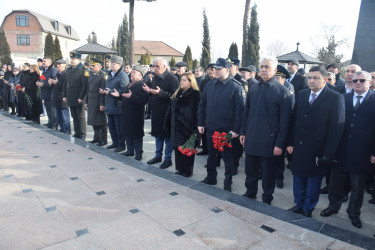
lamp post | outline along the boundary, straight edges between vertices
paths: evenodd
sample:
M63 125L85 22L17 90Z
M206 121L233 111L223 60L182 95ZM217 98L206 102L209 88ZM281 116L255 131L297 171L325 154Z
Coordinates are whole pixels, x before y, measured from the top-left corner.
M121 0L125 3L129 3L129 55L130 64L133 65L133 53L134 35L134 2L137 1L141 1L152 2L157 0Z

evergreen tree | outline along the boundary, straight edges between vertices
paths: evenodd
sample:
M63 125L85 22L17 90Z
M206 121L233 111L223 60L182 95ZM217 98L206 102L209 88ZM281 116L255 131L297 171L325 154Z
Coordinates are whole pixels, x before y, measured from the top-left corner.
M52 61L54 58L54 54L55 48L53 38L50 32L49 31L45 39L44 56L45 57L51 57Z
M324 47L319 50L318 55L318 59L323 62L327 65L334 63L338 65L341 65L341 60L343 57L343 55L336 55L336 48L337 48L341 45L335 41L335 37L336 36L332 35L328 38L328 43L327 47Z
M246 59L244 63L241 65L253 65L256 67L260 66L259 65L259 52L260 48L259 43L259 24L257 20L257 6L255 3L251 11L251 15L250 24L248 32L247 50Z
M0 63L3 64L8 64L12 62L11 53L9 45L6 38L5 32L2 30L1 29L0 36Z
M210 46L210 39L208 22L206 14L206 12L204 9L203 14L203 33L202 50L201 54L200 65L204 68L206 68L209 63L210 65L211 60L211 56L210 51L211 47Z
M150 65L151 63L151 56L149 52L147 52L145 56L145 64L143 65Z
M87 39L86 39L88 43L92 43L91 35L89 34Z
M234 42L233 42L230 47L228 55L228 58L237 58L238 60L238 48L236 43Z
M192 70L195 70L199 65L199 61L196 59L194 59L193 62L193 66Z
M112 39L111 45L111 49L115 51L117 51L116 46L116 40L114 36Z
M97 36L95 32L92 32L93 36L92 37L92 41L93 43L97 43Z
M55 61L63 58L62 54L59 40L57 36L55 37L54 46L54 61L52 62L56 62Z
M172 55L172 57L169 63L170 67L175 67L176 61L174 57Z
M187 68L188 70L192 70L193 66L193 62L191 49L189 45L188 45L185 51L184 58L183 56L183 61L187 63Z
M120 57L121 55L124 59L124 62L128 62L129 60L129 36L128 19L126 15L126 13L123 18L122 24L119 26L118 33L117 41L116 43L117 51L119 54Z

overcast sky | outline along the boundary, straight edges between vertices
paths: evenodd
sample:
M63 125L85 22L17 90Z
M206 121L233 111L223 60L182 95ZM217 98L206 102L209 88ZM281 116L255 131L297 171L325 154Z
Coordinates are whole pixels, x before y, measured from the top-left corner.
M159 0L150 3L141 1L135 2L135 40L148 40L163 41L183 53L188 45L192 48L193 58L200 59L201 45L203 31L202 26L203 21L202 12L206 7L211 39L212 58L227 57L231 43L236 42L240 50L242 45L242 25L244 12L245 0ZM339 29L336 36L337 40L344 39L348 42L339 49L345 60L351 59L361 0L316 0L312 1L302 0L262 0L257 2L251 1L252 6L255 2L258 7L258 21L260 25L260 43L261 53L268 54L268 45L274 41L282 41L293 52L296 48L296 43L300 42L299 50L314 57L318 48L326 45L322 26L337 26ZM27 0L2 0L0 12L0 18L2 19L13 10L24 9L29 9L72 26L77 32L81 40L79 46L85 44L87 36L93 31L97 33L99 43L106 45L110 42L113 36L117 36L118 26L121 22L124 14L129 14L129 4L118 0L95 1L83 0L66 0L62 1L40 0L31 1Z

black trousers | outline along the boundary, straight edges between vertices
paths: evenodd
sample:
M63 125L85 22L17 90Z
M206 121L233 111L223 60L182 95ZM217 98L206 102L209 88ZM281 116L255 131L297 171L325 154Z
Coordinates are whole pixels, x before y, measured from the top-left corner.
M106 125L97 125L93 126L94 134L94 138L92 138L96 141L103 142L107 142L107 129Z
M262 171L262 186L263 190L262 199L265 202L271 202L273 199L273 195L275 188L277 172L277 165L275 156L270 158L257 156L246 154L245 164L245 168L246 178L245 185L247 189L247 194L253 196L257 195L258 189L258 183L259 169L263 170Z
M73 121L75 135L79 138L83 138L85 135L83 131L82 124L82 123L86 123L85 119L82 117L86 117L82 115L83 111L84 110L82 106L70 106L70 111Z
M243 151L243 147L240 142L238 136L237 138L233 138L231 141L233 153L234 163L234 167L238 168L239 167L239 163L241 156L242 158Z
M283 175L285 168L285 158L284 153L283 151L282 155L278 156L275 157L275 161L277 166L277 174L276 179L280 180L284 180L284 175Z
M190 156L183 155L177 148L173 151L175 151L175 162L176 170L188 176L191 176L193 173L194 162L195 158L195 154L189 157Z
M218 150L213 147L213 143L212 136L214 132L215 131L207 130L206 134L207 138L208 153L207 164L207 180L211 181L212 180L216 180L217 174L216 166L217 164L218 159L217 154ZM232 183L232 176L234 164L233 152L232 148L226 147L224 147L224 151L220 153L222 154L221 155L225 165L225 174L224 185L231 185Z
M122 136L124 137L126 142L127 150L128 151L132 153L136 152L135 153L136 156L142 156L143 152L143 137L136 138L127 136Z

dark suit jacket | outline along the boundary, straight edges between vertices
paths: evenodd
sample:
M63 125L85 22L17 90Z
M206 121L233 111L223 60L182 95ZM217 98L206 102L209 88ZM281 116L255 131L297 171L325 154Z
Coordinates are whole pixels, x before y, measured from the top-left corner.
M294 175L301 176L309 176L324 175L326 171L326 166L317 166L316 161L316 157L320 157L324 156L334 160L344 128L345 116L345 109L343 96L325 86L321 93L311 105L309 103L310 89L302 90L297 96L292 116L291 129L289 140L289 145L294 146L292 165L292 171Z
M369 174L373 168L370 162L370 156L375 154L375 93L369 89L369 91L357 110L355 112L353 105L353 97L354 93L348 93L344 95L345 100L346 114L344 135L340 144L340 148L337 153L337 158L341 166L344 166L346 171L361 174Z
M296 96L298 95L299 91L303 90L304 89L308 88L308 84L307 77L305 77L298 73L296 73L291 82L291 83L294 87L294 89Z

